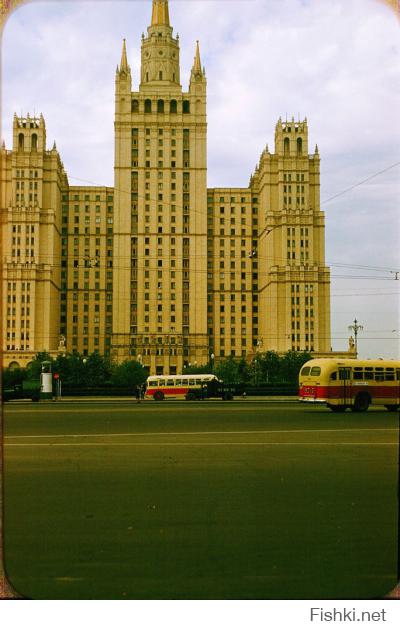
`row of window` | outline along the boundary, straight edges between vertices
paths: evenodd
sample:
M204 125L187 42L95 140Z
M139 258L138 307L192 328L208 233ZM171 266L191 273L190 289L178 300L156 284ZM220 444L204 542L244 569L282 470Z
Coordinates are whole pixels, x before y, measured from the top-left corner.
M62 195L62 200L63 202L74 201L78 201L82 200L87 201L93 201L93 196L87 193L83 194L73 193L71 191L70 195L70 199L67 193ZM108 194L110 195L107 195L107 201L112 203L113 199L113 195ZM101 201L101 196L100 194L96 194L94 200L97 201Z
M145 99L143 109L144 113L152 113L152 111L159 113L169 113L174 114L178 113L178 101L174 99L168 102L163 100L164 99L159 99L153 103L151 99ZM141 104L139 100L133 99L131 103L131 113L141 113ZM190 100L182 100L182 113L186 114L190 113Z
M28 319L24 320L19 320L18 323L20 328L29 328L30 326L30 321L31 320ZM7 328L16 328L16 320L14 319L10 319L12 320L7 320ZM16 333L12 332L14 333L7 333L7 337L9 338L10 334L14 338ZM22 335L25 333L21 333Z
M296 144L296 148L297 156L301 156L303 153L303 142L302 138L297 138ZM289 155L290 151L290 138L285 136L284 141L284 155Z
M22 170L18 169L16 171L16 178L19 179L19 178L24 179L25 177L25 171L23 168ZM29 173L29 178L38 178L39 174L37 170L30 170ZM28 173L27 176L28 178Z
M305 177L304 174L296 174L296 182L303 182L305 181ZM284 182L292 182L292 174L290 173L286 174L285 172L284 175ZM293 181L295 181L294 174L293 175Z
M296 202L294 202L294 197L293 199L293 203L296 203L297 206L304 205L305 203L305 199L302 195L302 197L296 197ZM292 204L292 197L290 196L284 196L284 197L283 201L285 205L291 206Z
M24 151L25 149L25 137L23 133L18 134L18 151ZM38 138L37 134L32 134L30 138L31 142L31 147L30 147L32 151L37 151L38 147Z
M299 193L304 193L304 185L297 185L296 188L296 192ZM291 193L292 192L292 188L291 185L284 185L284 193L289 192L287 193Z
M17 181L16 184L16 189L19 190L24 190L25 188L25 182L23 181ZM33 182L34 181L29 181L29 188L31 190L35 189L36 191L38 188L38 183L37 181ZM27 183L28 185L28 182L26 182Z
M230 200L230 203L234 203L239 202L239 199L236 199L236 197L225 198L224 196L220 196L219 199L219 203L228 203ZM240 203L245 203L250 202L250 199L249 199L245 197L240 197ZM213 199L215 198L208 195L207 200L208 203L213 203L217 201ZM251 200L253 204L257 204L258 202L258 198L254 196Z
M38 197L37 193L30 193L26 195L22 194L16 193L16 203L19 204L19 203L24 204L29 201L30 202L34 202L36 206L38 201Z

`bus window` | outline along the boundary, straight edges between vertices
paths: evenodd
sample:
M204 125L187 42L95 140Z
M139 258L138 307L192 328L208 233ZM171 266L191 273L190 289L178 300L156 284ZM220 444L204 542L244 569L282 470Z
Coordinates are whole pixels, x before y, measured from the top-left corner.
M342 380L349 380L350 378L350 369L348 368L339 368L339 379Z
M174 384L174 380L172 379L167 379L167 386L173 386Z
M333 372L330 376L330 380L336 381L337 379L337 372Z
M181 386L182 384L182 379L176 379L175 381L175 385L177 386Z
M304 367L303 368L301 371L301 376L308 376L310 373L310 369L312 369L308 366Z
M195 385L195 379L189 379L188 382L189 386L191 386Z
M388 381L394 381L395 379L394 368L388 368L386 369L385 380Z
M383 382L385 379L383 371L381 372L376 372L375 375L375 380L379 382Z
M165 380L159 380L159 385L160 387L165 386Z
M365 368L365 379L368 380L373 380L374 376L373 375L373 369L371 368Z
M396 380L400 380L400 370L397 370L396 373Z
M313 376L319 376L321 373L321 368L319 366L315 366L311 368L310 375Z
M363 372L362 368L354 368L353 375L353 379L357 380L362 379L363 379Z
M201 378L197 378L196 380L195 378L195 383L196 385L200 385L202 384L202 380Z

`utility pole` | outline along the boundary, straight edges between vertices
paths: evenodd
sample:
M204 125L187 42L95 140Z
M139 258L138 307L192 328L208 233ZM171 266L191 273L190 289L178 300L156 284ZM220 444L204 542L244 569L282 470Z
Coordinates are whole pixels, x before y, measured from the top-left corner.
M354 333L354 341L356 357L358 355L357 344L357 342L358 332L363 330L363 325L359 324L356 318L355 319L352 325L348 326L348 330Z

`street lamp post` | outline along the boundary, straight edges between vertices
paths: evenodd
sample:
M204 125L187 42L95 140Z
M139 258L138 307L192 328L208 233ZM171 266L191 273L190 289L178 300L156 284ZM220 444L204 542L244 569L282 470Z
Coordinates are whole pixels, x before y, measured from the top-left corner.
M255 367L255 381L256 387L258 384L258 379L259 359L259 353L261 348L263 344L263 339L261 338L257 340L256 347L255 357L254 361Z
M213 372L214 366L214 361L215 357L214 353L211 353L210 356L210 362L211 372Z
M354 345L356 357L357 357L358 353L357 346L357 342L358 332L363 330L363 325L359 324L356 318L355 318L354 322L352 325L348 326L348 330L354 333Z

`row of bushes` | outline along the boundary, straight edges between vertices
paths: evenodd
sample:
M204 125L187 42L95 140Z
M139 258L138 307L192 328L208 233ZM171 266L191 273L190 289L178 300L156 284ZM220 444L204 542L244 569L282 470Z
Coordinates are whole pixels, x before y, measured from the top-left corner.
M8 387L27 379L39 379L43 361L50 361L53 374L58 373L64 392L77 389L107 390L111 388L120 388L132 391L135 387L144 383L148 375L142 364L134 360L127 360L118 365L108 356L103 356L96 352L86 356L75 353L58 355L56 359L44 352L38 353L28 369L3 370L3 386ZM288 352L282 355L272 351L257 353L250 363L242 359L227 358L207 365L185 367L184 374L214 373L225 383L244 387L247 392L263 390L270 392L276 387L279 394L281 386L287 386L290 391L297 388L298 375L302 365L312 357L307 353Z

